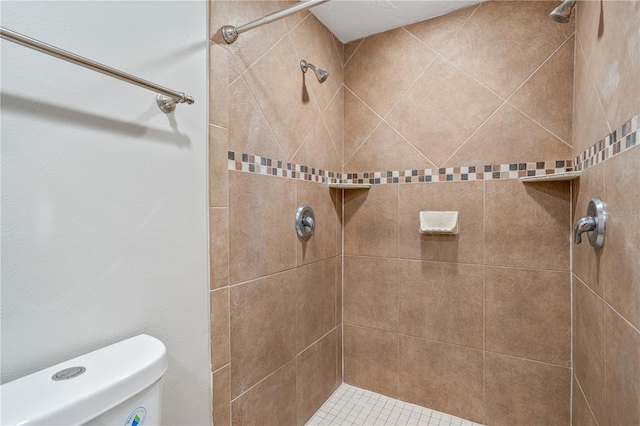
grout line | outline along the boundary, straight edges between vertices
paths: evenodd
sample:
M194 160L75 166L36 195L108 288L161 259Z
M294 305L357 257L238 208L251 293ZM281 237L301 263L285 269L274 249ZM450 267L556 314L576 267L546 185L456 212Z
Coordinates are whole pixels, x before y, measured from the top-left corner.
M343 69L345 69L350 60L354 57L356 53L363 43L368 37L363 37L365 38L360 39L359 43L349 57L350 58L346 58L343 67ZM347 44L352 43L350 42L348 43L344 44L345 47Z
M241 75L243 81L248 90L257 106L260 111L261 115L275 140L278 147L282 151L283 158L287 158L286 154L268 119L267 120L266 115L262 107L258 101L256 96L254 92L246 79L244 75Z
M617 310L610 304L601 296L596 292L577 275L573 274L578 281L592 293L602 302L604 303L605 307L608 307L614 312L636 332L640 335L640 330L628 320Z
M212 370L212 374L215 374L226 368L230 367L230 363L229 362L224 365L213 371Z
M494 117L502 108L507 102L506 100L499 106L473 131L455 151L442 163L442 166L446 165L448 161L452 159L456 154L458 152L463 148L470 139L484 127L486 123Z
M290 362L295 360L299 356L321 340L326 337L337 329L337 327L333 327L332 329L310 344L300 351L298 352L296 349L296 354L288 359L281 365L257 382L234 398L232 398L232 402L237 400L263 382L276 373L280 370Z
M574 379L577 385L579 393L581 393L586 404L592 417L596 423L597 426L599 425L598 421L595 415L594 414L590 404L587 398L577 377L574 373L572 376L573 379L572 382L573 385ZM573 401L573 393L572 396L572 400L570 401ZM606 386L605 388L605 393L606 391Z
M490 350L484 350L480 348L454 343L406 334L362 325L357 324L345 323L346 326L368 330L377 331L411 339L421 340L421 341L440 344L484 353L497 355L527 361L533 362L554 367L572 370L570 366L553 363L524 357Z
M294 266L283 270L267 274L247 280L231 284L227 287L231 288L252 283L264 279L272 277L289 272L294 271L298 268L306 267L309 266L314 265L318 263L325 262L330 260L335 256L330 256L330 257L299 265ZM297 254L297 248L296 251Z
M529 271L537 271L559 273L571 273L571 271L567 269L563 270L549 269L530 267L507 266L501 265L494 265L483 263L457 262L434 260L427 260L399 257L395 257L391 259L397 259L402 261L417 262L429 263L452 264L456 265L483 266L491 268L506 269ZM381 256L376 256L356 254L345 254L346 257L380 259L389 259L389 257Z
M535 119L507 100L505 103L519 112L537 125L544 130L556 138L565 145L573 150L573 146L571 145L561 137L543 125Z

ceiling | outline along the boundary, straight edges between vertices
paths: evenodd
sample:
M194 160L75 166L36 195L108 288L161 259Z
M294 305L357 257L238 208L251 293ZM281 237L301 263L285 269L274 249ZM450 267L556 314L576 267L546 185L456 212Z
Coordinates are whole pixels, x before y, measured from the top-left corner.
M483 0L333 0L310 9L313 13L341 42L346 43L361 38L446 14L458 9L479 3Z

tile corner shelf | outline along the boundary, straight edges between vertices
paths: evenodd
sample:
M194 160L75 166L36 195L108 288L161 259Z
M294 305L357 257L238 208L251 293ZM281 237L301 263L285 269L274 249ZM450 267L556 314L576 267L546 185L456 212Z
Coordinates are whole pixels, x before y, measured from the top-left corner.
M568 171L570 172L565 172L549 174L545 175L533 176L528 176L520 178L523 183L532 182L558 181L572 180L576 179L580 177L581 171Z
M371 188L371 184L357 184L337 183L328 184L329 188L342 189L367 189Z

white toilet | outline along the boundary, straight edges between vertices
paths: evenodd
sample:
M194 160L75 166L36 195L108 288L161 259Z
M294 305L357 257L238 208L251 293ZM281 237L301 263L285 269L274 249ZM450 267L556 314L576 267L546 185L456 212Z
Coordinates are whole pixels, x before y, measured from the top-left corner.
M163 343L153 337L143 334L84 355L5 384L0 387L0 425L92 425L153 426L160 424L162 389L161 379L167 368L166 349Z

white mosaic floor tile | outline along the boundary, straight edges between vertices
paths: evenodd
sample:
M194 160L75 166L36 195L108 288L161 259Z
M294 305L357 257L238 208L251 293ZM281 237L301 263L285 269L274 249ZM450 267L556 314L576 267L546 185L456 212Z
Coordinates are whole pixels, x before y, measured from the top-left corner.
M463 419L416 405L404 402L346 384L342 384L308 422L306 426L442 426L483 426Z

